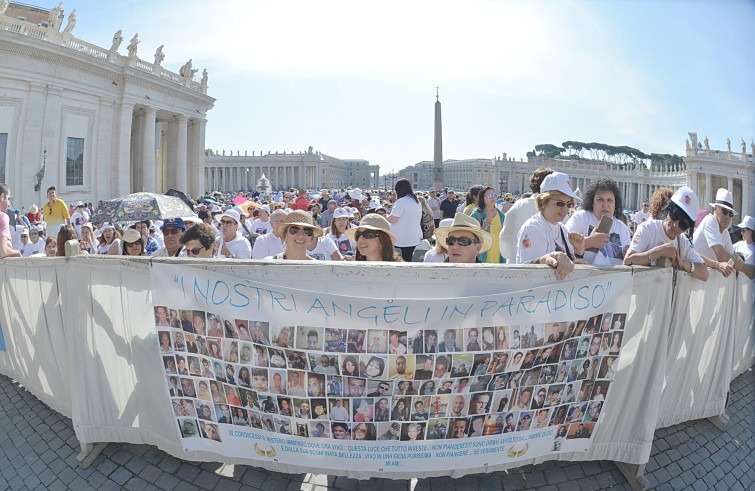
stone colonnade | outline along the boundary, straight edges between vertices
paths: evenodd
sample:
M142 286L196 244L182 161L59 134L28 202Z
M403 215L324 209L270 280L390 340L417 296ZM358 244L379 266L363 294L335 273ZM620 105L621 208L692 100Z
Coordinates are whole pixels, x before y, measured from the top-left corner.
M264 175L269 180L273 190L296 188L321 189L321 173L320 166L306 163L277 165L270 163L259 163L246 161L243 165L236 164L207 166L204 171L204 179L206 190L236 191L252 191L256 190L258 180Z

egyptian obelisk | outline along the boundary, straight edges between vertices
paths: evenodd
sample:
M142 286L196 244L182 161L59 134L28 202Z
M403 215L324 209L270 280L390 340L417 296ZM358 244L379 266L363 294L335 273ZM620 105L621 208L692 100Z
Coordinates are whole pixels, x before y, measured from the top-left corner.
M434 180L433 180L435 189L440 193L443 186L443 171L442 164L443 160L442 155L442 135L441 112L441 104L439 100L438 86L436 89L435 118L434 135Z

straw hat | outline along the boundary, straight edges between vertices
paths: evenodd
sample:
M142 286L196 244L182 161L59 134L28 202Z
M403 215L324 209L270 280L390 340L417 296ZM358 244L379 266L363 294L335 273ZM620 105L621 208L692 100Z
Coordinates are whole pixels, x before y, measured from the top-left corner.
M294 225L306 228L311 228L314 232L314 237L320 237L323 233L322 229L314 224L311 214L305 211L299 210L295 210L288 214L284 222L277 226L277 236L283 236L286 229L290 226Z
M372 230L385 232L389 237L393 245L396 241L396 237L390 230L390 223L382 216L375 213L371 213L364 216L361 220L360 224L356 227L346 230L345 234L352 242L356 242L355 235L361 230Z
M440 227L435 230L436 240L445 245L446 239L451 232L456 231L465 231L472 232L480 241L482 245L480 252L484 252L490 249L493 243L493 236L489 233L481 229L479 222L470 216L462 213L456 213L451 227Z

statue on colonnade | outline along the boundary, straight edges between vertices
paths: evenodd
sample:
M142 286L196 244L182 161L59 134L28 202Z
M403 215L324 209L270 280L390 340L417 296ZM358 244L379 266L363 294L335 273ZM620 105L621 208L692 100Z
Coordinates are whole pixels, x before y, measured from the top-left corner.
M193 69L192 60L193 59L189 59L179 70L179 75L180 75L191 80L198 69Z
M122 30L119 30L114 34L111 46L110 51L117 51L123 40L122 34Z
M727 136L726 143L728 152L731 152L731 142L729 138Z
M68 17L68 21L66 26L63 32L67 34L70 34L75 26L75 25L77 21L76 9L73 9L71 13Z
M746 155L746 144L744 140L745 139L741 139L741 144L740 142L741 148L741 153Z
M63 15L62 0L58 5L58 6L54 8L49 11L48 22L48 28L53 29L57 31L59 30Z
M127 48L129 55L130 56L136 56L137 54L139 41L138 38L138 33L136 33L130 41L128 46Z
M708 137L706 136L704 139L704 146L705 150L710 150Z
M159 67L164 59L165 55L162 50L163 50L164 45L160 45L157 49L154 55L154 66Z
M3 0L1 1L0 2L0 15L3 15L7 9L9 5L9 0Z

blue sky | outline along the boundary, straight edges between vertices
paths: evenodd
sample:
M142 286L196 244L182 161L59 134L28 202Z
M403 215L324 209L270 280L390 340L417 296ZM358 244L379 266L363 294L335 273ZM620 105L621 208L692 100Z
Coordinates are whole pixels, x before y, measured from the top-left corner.
M206 147L220 150L297 151L310 147L340 158L362 158L381 166L382 174L433 157L433 116L436 84L443 104L444 154L445 159L488 158L505 153L519 159L537 144L573 140L632 146L647 152L683 154L687 131L697 131L701 141L707 135L712 148L724 148L727 136L737 151L741 137L749 144L755 136L755 1L519 1L283 1L183 0L105 2L90 0L67 0L63 6L67 13L77 8L76 36L108 48L115 30L123 29L125 43L138 31L140 57L151 62L155 48L164 43L165 67L176 71L188 59L209 72L209 94L218 100L208 115ZM50 8L58 1L43 1L38 4Z

